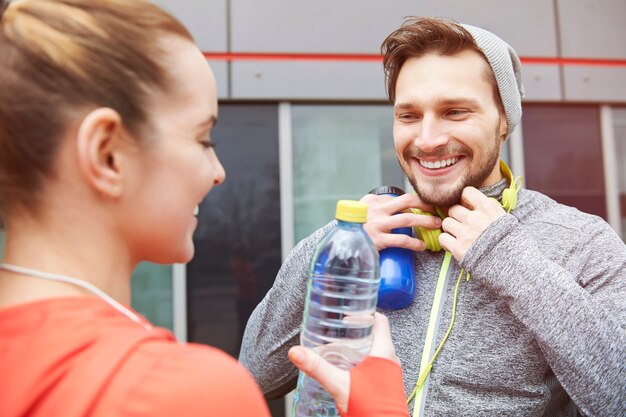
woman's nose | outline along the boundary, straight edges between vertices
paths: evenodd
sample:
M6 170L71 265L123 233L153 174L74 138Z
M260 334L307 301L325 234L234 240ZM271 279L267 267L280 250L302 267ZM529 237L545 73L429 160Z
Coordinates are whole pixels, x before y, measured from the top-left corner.
M219 160L219 159L216 154L215 156L215 160L216 164L215 169L215 176L213 182L215 187L216 186L221 184L224 182L226 174L223 166Z

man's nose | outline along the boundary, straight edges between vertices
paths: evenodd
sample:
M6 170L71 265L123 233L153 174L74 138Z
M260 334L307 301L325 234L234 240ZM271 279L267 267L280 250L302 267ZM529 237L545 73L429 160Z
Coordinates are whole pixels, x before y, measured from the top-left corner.
M434 115L424 115L414 140L414 145L424 152L428 153L447 144L449 140L449 136L445 129L444 123Z

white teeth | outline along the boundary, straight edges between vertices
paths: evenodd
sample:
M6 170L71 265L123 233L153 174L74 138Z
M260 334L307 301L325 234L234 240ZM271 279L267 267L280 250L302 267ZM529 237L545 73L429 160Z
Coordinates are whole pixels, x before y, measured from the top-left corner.
M194 216L197 216L199 213L199 206L196 206L194 209Z
M457 156L453 158L445 159L446 160L430 161L425 161L420 159L419 162L421 166L431 169L437 169L449 166L455 164L458 160Z

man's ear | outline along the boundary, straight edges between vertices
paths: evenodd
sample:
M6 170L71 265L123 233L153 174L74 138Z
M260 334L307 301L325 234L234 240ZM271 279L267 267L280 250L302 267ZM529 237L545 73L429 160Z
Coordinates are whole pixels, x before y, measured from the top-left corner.
M89 186L102 195L117 198L122 194L122 182L120 164L122 158L123 138L123 129L121 117L115 110L108 108L99 108L92 111L85 116L78 129L76 141L77 147L77 154L81 173Z
M502 112L500 116L500 121L498 131L498 136L502 141L503 143L505 139L506 139L508 131L508 123L504 114L504 112Z

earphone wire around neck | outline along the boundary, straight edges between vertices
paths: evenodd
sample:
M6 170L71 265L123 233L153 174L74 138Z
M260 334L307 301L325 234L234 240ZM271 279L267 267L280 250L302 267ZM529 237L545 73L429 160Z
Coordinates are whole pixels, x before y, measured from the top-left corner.
M145 328L148 332L154 328L145 320L141 319L138 315L92 284L83 280L73 277L57 274L50 273L43 271L5 263L0 263L0 268L18 274L25 275L47 280L72 284L78 286L87 290L99 297L128 318Z
M455 320L458 295L460 284L464 275L466 281L470 281L470 274L461 268L454 290L452 312L452 316L447 330L437 348L423 370L420 370L417 381L413 390L407 399L407 405L410 403L424 383L432 368L435 360L446 342L453 328ZM521 176L514 177L508 165L502 160L500 160L500 169L505 178L509 180L509 186L503 190L500 203L508 214L517 207L518 199L518 194L523 181ZM442 230L435 230L416 228L416 233L426 244L428 249L432 251L438 251L442 249L437 239ZM414 209L413 212L419 214L430 214L421 210ZM437 207L438 215L444 219L441 210ZM448 251L445 256L450 256Z

